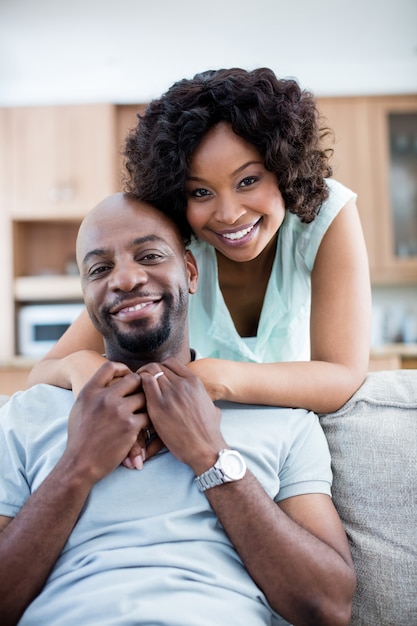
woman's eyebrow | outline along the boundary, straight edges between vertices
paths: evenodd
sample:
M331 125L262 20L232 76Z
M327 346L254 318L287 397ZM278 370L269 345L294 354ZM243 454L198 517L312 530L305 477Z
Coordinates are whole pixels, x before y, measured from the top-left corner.
M244 163L231 173L231 176L234 176L241 172L249 166L252 165L257 165L262 164L263 166L263 162L258 160L252 160L254 161L249 161ZM199 177L195 176L187 176L187 181L200 182L204 182L204 178Z

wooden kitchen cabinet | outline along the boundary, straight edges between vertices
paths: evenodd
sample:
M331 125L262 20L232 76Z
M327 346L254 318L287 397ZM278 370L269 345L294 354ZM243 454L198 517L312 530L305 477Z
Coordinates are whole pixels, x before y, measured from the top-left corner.
M64 302L82 299L78 276L74 276L75 243L78 227L85 214L105 197L121 188L120 173L119 107L113 104L18 107L0 109L0 255L4 270L0 275L0 288L3 298L0 332L0 360L9 363L16 353L19 308L26 304L58 301Z
M373 116L373 131L375 139L376 191L376 198L380 213L381 255L381 279L387 282L417 282L417 96L397 97L375 98L372 102Z
M114 106L109 104L91 105L19 107L7 109L7 132L6 141L10 148L9 180L6 189L9 210L13 219L69 219L81 218L101 199L114 191L117 184L115 161L116 156L115 135L116 114Z
M126 137L129 131L138 125L138 114L142 114L146 108L146 104L133 105L119 105L117 108L116 131L117 143L119 158L119 170L123 171L123 158L122 154Z
M332 162L335 178L358 193L358 205L368 251L372 284L417 283L417 249L398 244L396 233L398 226L398 213L402 214L401 233L407 232L412 240L417 233L417 100L417 96L322 98L317 99L319 110L335 134L334 152ZM408 164L403 171L399 171L399 160L392 149L395 142L395 130L393 122L400 128L405 125L408 136L407 143L409 154ZM404 199L405 184L408 186L408 197ZM401 204L398 210L398 196Z
M5 138L7 127L7 118L6 111L0 108L0 268L0 292L2 295L2 300L0 320L0 357L8 357L14 353L14 310L13 289L12 266L12 226L10 221L7 202L4 192L9 175L9 168L8 147L3 139Z

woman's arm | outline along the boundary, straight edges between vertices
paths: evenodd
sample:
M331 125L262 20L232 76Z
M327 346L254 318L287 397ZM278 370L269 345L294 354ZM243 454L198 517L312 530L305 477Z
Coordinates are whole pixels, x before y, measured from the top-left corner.
M90 320L85 309L54 346L33 368L28 376L27 387L40 383L47 383L65 388L72 388L77 396L79 391L104 362L102 355L104 350L102 337L94 327Z
M312 273L311 326L311 362L273 363L263 364L204 359L193 362L189 368L202 379L212 398L242 402L306 408L319 413L332 412L344 404L363 382L368 368L370 338L371 296L367 253L356 205L352 200L341 211L330 226L319 248Z

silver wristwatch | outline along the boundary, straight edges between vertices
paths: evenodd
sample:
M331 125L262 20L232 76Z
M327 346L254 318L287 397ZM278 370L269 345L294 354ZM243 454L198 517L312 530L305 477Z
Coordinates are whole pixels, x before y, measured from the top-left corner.
M229 449L224 449L219 452L219 456L215 464L205 472L194 479L200 491L204 492L208 489L225 483L232 482L242 479L246 472L246 464L242 456L238 451Z

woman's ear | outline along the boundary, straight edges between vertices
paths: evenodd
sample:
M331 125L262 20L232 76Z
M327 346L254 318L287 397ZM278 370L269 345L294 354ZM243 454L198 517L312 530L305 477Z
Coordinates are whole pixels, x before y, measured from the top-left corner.
M190 294L194 294L196 292L198 283L198 270L196 261L194 255L189 250L185 250L185 259L186 267L188 275L189 291Z

